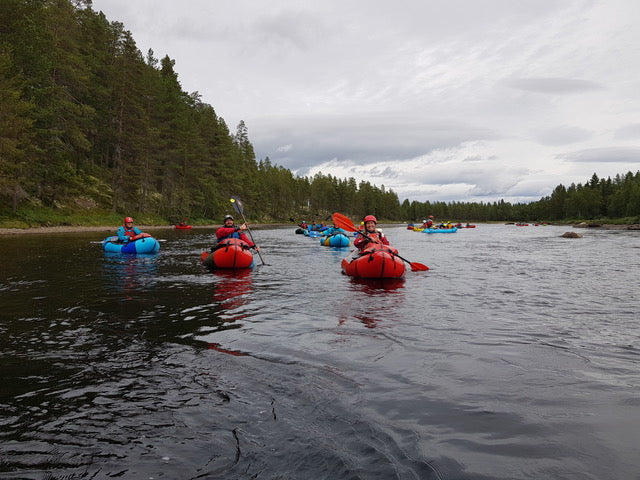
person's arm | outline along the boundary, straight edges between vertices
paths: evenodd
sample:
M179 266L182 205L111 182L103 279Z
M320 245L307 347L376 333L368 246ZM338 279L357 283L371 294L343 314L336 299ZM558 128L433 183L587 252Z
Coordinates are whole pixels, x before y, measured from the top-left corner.
M216 232L216 236L218 240L225 238L234 233L237 229L237 227L219 227Z
M364 247L369 240L362 235L360 234L358 234L354 241L354 246L358 248L360 248Z
M127 235L125 235L125 231L124 227L119 227L116 233L117 237L118 235L118 240L122 242L127 242L129 239Z
M250 248L255 248L256 246L249 238L246 234L242 233L240 235L240 240L241 240L247 243Z

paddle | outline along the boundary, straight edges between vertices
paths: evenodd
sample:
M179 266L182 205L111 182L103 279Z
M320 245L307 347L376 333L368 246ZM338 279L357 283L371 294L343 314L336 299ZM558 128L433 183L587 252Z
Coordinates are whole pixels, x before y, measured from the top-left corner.
M99 241L91 241L88 243L93 244L103 244L105 241L118 243L117 242L119 241L117 236L110 236L103 240ZM165 242L168 240L166 239L154 239L158 242ZM151 237L151 235L147 234L147 237Z
M247 230L251 239L253 243L257 246L253 237L252 233L247 224L242 203L239 199L235 198L231 198L230 201L232 204L234 209L237 213L241 215L243 222L247 227ZM263 265L266 265L259 251L257 249L256 251Z
M345 230L359 233L371 241L374 241L364 233L359 231L348 217L337 212L333 214L333 221L336 226ZM429 267L421 263L415 262L411 262L396 253L392 253L396 256L410 265L412 271L424 271L429 270Z

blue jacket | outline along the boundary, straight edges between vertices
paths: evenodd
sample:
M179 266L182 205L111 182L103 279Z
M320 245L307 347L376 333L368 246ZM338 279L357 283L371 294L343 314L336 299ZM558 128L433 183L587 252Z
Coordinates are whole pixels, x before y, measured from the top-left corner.
M131 235L127 235L127 232L124 226L122 226L117 229L116 235L118 236L118 240L122 242L128 242L130 238ZM136 227L132 227L134 228L128 232L133 232L133 235L138 235L143 232Z

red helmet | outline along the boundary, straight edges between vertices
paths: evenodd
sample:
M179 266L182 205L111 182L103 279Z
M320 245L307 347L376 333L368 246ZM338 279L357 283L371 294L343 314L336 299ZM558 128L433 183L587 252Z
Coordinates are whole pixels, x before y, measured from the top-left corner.
M369 221L372 221L377 224L377 220L375 216L371 215L366 215L363 220L365 223Z
M133 218L129 217L125 217L123 223L132 223L134 222Z

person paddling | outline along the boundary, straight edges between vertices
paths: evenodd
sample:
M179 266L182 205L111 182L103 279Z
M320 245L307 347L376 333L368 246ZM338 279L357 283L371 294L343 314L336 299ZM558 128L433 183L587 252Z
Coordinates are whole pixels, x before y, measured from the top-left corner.
M234 218L230 215L226 215L224 218L223 226L218 228L216 232L217 242L219 244L227 238L237 238L247 243L249 247L259 251L259 248L248 238L246 234L242 233L243 230L247 230L247 225L244 223L238 227L234 222Z
M332 227L328 227L323 231L323 235L326 236L330 236L338 234L344 234L345 236L346 232L344 229L337 227L334 223Z
M377 228L377 220L375 216L371 215L368 215L363 218L364 226L364 233L358 233L354 242L354 246L361 250L370 242L383 244L384 245L389 245L389 242L387 238L381 230Z
M433 224L433 219L434 217L430 215L427 220L423 220L422 229L432 228Z
M119 227L116 233L118 237L118 241L123 242L128 242L132 240L132 238L137 236L143 233L142 231L133 225L134 221L132 217L125 217L123 221L123 225Z

